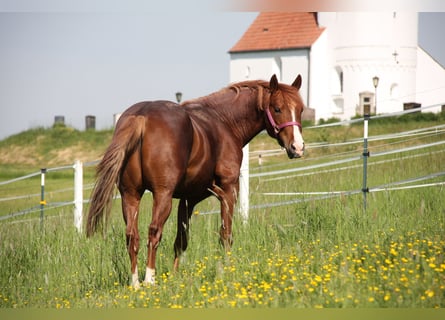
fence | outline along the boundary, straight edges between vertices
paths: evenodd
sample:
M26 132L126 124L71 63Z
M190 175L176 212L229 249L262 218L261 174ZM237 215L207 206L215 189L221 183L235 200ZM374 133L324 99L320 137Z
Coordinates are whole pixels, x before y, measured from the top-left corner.
M426 129L435 131L433 132L424 132L425 129L415 130L402 133L371 138L368 137L368 122L371 117L366 113L363 118L348 120L304 128L311 129L344 125L348 125L364 121L364 132L363 139L356 139L352 141L344 142L339 144L335 144L336 146L359 142L364 144L363 152L361 156L357 156L347 159L338 160L334 163L329 163L321 164L311 167L313 169L363 159L363 186L361 190L364 200L364 208L366 211L366 199L369 189L367 186L367 160L370 154L367 149L368 141L375 140L391 139L417 135L418 134L437 134L444 131L445 125L441 125ZM248 220L249 206L249 178L251 177L267 175L286 174L295 170L289 169L279 171L275 171L253 175L246 174L249 170L249 165L243 161L240 178L240 201L241 205L240 210L244 220ZM392 113L373 116L374 119L398 116L411 113L418 112L419 108ZM444 141L440 141L435 144L414 147L401 150L394 150L390 152L382 153L380 155L391 154L402 152L417 150L423 148L445 143ZM436 108L443 104L436 104L420 108L422 111L427 109ZM334 144L319 143L313 147L322 147L333 146ZM276 153L276 150L269 151L264 152L267 155L272 155ZM244 153L244 157L251 154L246 147ZM258 153L259 161L262 161L262 153ZM374 153L373 157L380 156Z
M30 208L0 216L0 221L33 213L40 212L40 220L43 224L45 211L52 209L68 206L73 206L74 225L78 231L82 232L83 203L90 201L83 199L84 190L92 189L92 184L84 184L83 177L83 168L97 165L98 161L82 163L76 160L75 164L53 168L45 168L37 172L6 181L0 182L0 186L39 176L41 177L41 189L39 193L10 197L0 198L0 202L21 200L40 197L38 204ZM445 185L445 182L426 183L414 185L405 185L412 183L425 181L435 178L445 176L445 172L437 172L426 176L418 177L402 181L397 181L384 185L367 188L365 177L363 189L334 191L275 193L261 193L265 196L278 195L295 197L287 201L257 204L249 207L247 198L247 213L249 209L255 209L288 205L304 201L323 199L340 196L363 193L366 202L366 193L388 190L395 190L441 186ZM245 172L245 179L262 177L268 181L292 178L298 176L317 174L328 172L346 170L351 168L366 167L360 164L351 165L350 163L362 160L366 157L365 152L360 155L354 155L342 154L343 158L325 161L327 159L315 159L322 162L315 164L275 170L271 168L262 167L262 172L250 172L247 177ZM45 197L45 179L48 174L65 170L74 170L73 188L64 189L59 191L73 191L73 200L52 203L48 203ZM404 138L411 138L435 136L445 134L445 124L435 126L391 134L372 136L365 135L369 141L380 141ZM396 154L403 154L402 160L427 154L403 155L412 151L425 149L445 145L445 139L443 140L412 146L378 152L373 152L372 157L376 158ZM353 139L340 143L330 143L320 142L307 145L308 149L335 147L363 143L363 139ZM252 159L270 156L282 151L275 149L250 152L248 158ZM363 121L363 119L357 119L349 121L310 127L312 129L329 126L349 124L354 122ZM390 161L394 161L393 158L370 163L369 165L376 165ZM445 152L445 148L437 151L428 152L428 154ZM246 202L240 206L240 210L246 210ZM392 115L399 115L412 112L411 110ZM249 182L244 180L241 184L241 188ZM210 211L200 214L209 214L217 211ZM247 219L249 215L245 213L242 218ZM347 166L337 167L339 166L348 164Z
M84 185L83 180L83 170L84 166L93 166L99 162L97 161L83 163L77 160L73 165L62 166L51 168L43 168L38 172L32 173L24 176L9 180L0 182L0 186L11 184L23 180L32 178L40 175L40 193L9 197L0 198L0 202L22 200L40 196L39 205L19 211L0 216L0 221L33 213L40 212L40 221L43 225L44 213L46 210L68 206L73 206L74 221L74 225L80 233L82 230L82 225L83 205L84 201L83 196L84 189L92 188L90 185ZM74 192L72 201L67 201L48 203L45 195L45 188L46 176L51 173L66 170L73 170L74 174L74 179L73 188L63 189L57 191L63 192L72 190Z

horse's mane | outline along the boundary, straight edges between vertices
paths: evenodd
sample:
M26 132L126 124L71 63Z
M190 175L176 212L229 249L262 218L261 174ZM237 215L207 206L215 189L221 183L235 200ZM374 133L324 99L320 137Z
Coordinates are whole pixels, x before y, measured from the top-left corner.
M245 88L258 89L258 95L257 99L258 103L258 107L261 111L263 108L264 89L269 90L269 81L259 80L248 80L229 85L227 88L234 90L239 96L240 89ZM280 91L286 94L295 94L295 89L291 86L284 84L280 83L278 87Z
M226 87L226 88L233 89L237 91L244 87L251 88L263 87L264 88L269 88L269 83L268 81L260 80L247 80L245 81L244 81L233 83Z
M217 91L205 96L185 101L180 104L185 105L201 104L212 105L221 101L221 97L230 95L233 100L235 100L239 98L240 93L243 88L247 88L256 89L258 92L258 107L262 109L263 92L265 88L269 88L269 84L267 81L257 80L253 80L249 81L244 81L231 84ZM234 97L232 96L233 92L236 93Z
M264 90L269 88L269 82L261 80L250 80L245 81L234 83L225 88L229 90L234 90L236 94L235 99L238 98L239 95L242 89L245 88L257 90L257 108L261 110L263 109Z
M198 98L185 101L180 105L195 104L200 104L204 103L208 105L212 105L216 102L221 102L221 96L229 95L231 93L235 92L234 100L238 99L240 94L241 90L245 88L257 91L257 105L258 109L263 110L264 90L269 90L269 81L259 80L247 80L230 84L220 90L203 97ZM285 93L289 93L290 94L295 92L295 89L288 85L284 84L279 84L279 89Z

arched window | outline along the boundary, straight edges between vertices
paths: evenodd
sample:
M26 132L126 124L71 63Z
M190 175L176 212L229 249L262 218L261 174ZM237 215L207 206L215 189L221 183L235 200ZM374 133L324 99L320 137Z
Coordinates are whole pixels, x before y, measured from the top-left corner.
M332 94L335 95L341 95L343 92L343 73L342 69L338 66L332 70L331 77Z
M246 66L245 71L245 78L248 79L249 79L251 74L251 70L250 66Z
M340 92L343 93L343 71L340 70L339 76L340 84Z
M399 87L397 83L393 83L392 85L391 83L390 90L390 98L396 100L399 98Z
M274 59L274 63L272 69L273 74L276 74L278 80L281 81L282 81L281 75L282 71L282 61L280 56L276 56Z

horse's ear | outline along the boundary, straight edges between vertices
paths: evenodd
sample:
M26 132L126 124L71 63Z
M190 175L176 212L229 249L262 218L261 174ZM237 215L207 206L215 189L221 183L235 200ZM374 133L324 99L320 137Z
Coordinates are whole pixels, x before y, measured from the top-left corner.
M270 80L269 87L272 93L278 89L278 81L276 75L274 74L271 78Z
M299 74L292 84L292 86L298 88L296 89L300 89L302 82L302 78L300 74Z

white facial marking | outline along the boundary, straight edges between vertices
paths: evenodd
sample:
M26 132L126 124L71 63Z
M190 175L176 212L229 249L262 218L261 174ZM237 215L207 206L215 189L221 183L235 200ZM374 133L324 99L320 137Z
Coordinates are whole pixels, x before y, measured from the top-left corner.
M301 133L298 126L294 125L293 127L293 131L294 141L293 143L297 149L297 152L301 152L302 154L304 147L304 141ZM292 121L294 122L298 121L296 119L296 110L293 110L292 113Z

